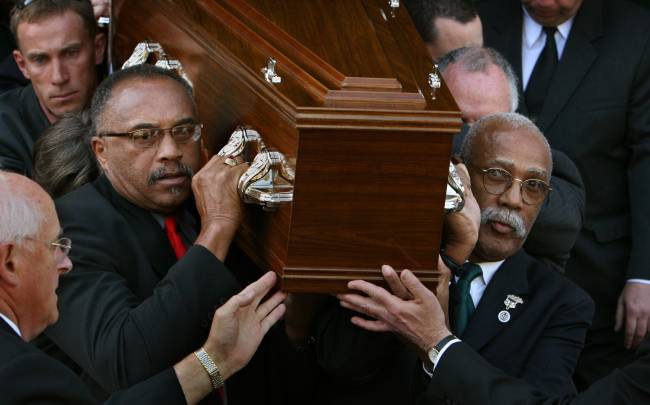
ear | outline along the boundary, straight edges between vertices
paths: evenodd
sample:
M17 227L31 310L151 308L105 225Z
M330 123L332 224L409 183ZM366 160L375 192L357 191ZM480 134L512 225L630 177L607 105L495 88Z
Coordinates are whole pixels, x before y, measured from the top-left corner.
M17 252L16 245L12 243L2 243L0 246L0 284L7 284L13 287L17 286L19 283L19 277L16 264Z
M97 136L91 137L91 147L95 155L95 156L103 171L107 172L107 163L108 159L107 154L107 146L105 142L105 139Z
M29 74L26 68L26 62L20 50L16 49L12 53L18 67L26 79L29 80L31 79Z
M95 49L95 64L98 65L103 62L106 48L106 37L104 33L98 33L95 37L94 45Z

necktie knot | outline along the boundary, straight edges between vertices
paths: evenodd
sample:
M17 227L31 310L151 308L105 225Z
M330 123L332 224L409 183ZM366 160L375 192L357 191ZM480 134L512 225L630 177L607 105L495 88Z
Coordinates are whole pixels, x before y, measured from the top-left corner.
M543 29L547 37L547 40L550 40L552 38L554 41L554 34L556 33L557 29L557 27L553 26L544 26Z
M465 262L462 267L455 272L455 276L459 277L459 281L465 281L470 282L480 275L482 274L482 270L480 266L474 263Z

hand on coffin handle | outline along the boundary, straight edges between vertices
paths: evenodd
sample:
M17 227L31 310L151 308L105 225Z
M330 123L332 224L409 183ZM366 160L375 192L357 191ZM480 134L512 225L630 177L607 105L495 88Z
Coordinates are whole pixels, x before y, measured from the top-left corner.
M461 264L465 262L473 250L477 242L480 223L480 209L477 202L472 193L470 177L464 164L460 163L455 166L455 172L458 179L463 184L463 206L459 211L448 213L445 216L443 235L443 247L445 254L455 262Z
M237 184L241 176L248 168L247 164L230 165L226 163L226 158L219 156L213 156L203 168L193 176L192 187L198 212L201 219L201 231L195 243L205 247L221 260L224 260L231 242L243 219L243 205L237 190Z

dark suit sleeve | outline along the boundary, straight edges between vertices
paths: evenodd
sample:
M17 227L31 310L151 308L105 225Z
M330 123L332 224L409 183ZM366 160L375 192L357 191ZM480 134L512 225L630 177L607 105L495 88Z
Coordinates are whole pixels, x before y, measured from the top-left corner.
M583 182L577 167L569 157L561 151L553 150L553 174L551 178L551 184L552 190L543 205L524 246L526 252L540 259L558 270L563 271L582 226L585 213L585 191Z
M130 239L127 233L118 233L114 224L104 218L106 207L100 205L91 220L77 208L57 206L65 232L73 239L72 260L75 266L71 272L61 277L58 291L60 315L59 321L45 331L49 337L107 391L112 392L126 388L153 375L174 364L203 344L208 332L214 310L239 290L238 284L228 269L208 250L198 245L191 247L183 258L175 264L155 287L152 293L135 293L139 280L152 281L143 277L153 277L153 268L136 268L151 264L134 261L138 255L137 241Z
M522 381L508 376L498 369L492 366L463 342L454 344L447 349L439 361L426 391L419 399L417 405L433 404L448 400L466 405L498 404L502 405L511 404L566 404L571 403L571 396L560 400L551 400L544 394Z
M566 291L565 296L569 295L566 304L559 306L539 337L527 360L520 377L548 394L563 395L575 392L575 388L572 382L572 378L577 361L584 345L586 333L594 313L594 302L583 292L573 285L573 289Z
M425 393L419 399L416 405L425 405L437 403L441 400L449 400L466 405L498 404L503 405L513 404L560 405L566 404L579 405L593 405L626 404L633 405L650 402L650 353L642 353L640 358L621 370L617 370L600 380L578 395L569 395L562 397L550 397L521 380L513 378L492 366L463 342L451 345L441 358Z
M650 244L650 188L648 184L650 177L650 36L645 36L646 43L643 55L634 79L631 85L631 96L629 101L626 142L632 152L628 163L628 184L631 215L632 237L632 245L627 273L627 278L640 278L650 280L650 256L647 251Z

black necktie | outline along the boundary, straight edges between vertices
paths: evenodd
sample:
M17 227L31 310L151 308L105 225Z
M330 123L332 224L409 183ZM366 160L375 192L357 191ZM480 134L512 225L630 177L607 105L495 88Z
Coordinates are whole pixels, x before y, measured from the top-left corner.
M475 309L475 307L470 292L471 281L483 273L481 267L474 263L466 262L462 267L455 275L459 278L454 284L450 295L452 312L451 318L452 330L455 335L461 337L469 322L469 320Z
M555 37L556 27L544 27L543 29L546 34L546 41L545 46L539 56L529 80L525 93L525 100L529 115L534 120L538 117L542 109L547 92L552 80L558 61L557 51Z

